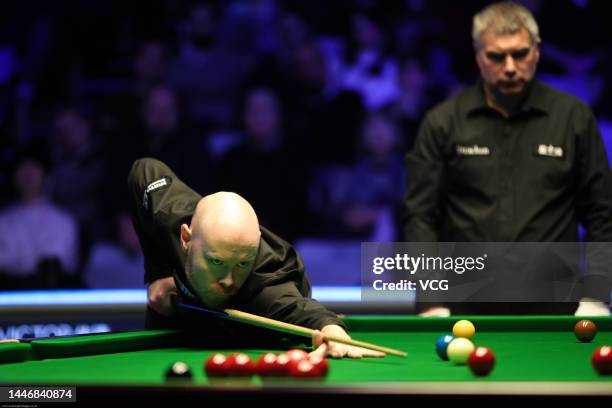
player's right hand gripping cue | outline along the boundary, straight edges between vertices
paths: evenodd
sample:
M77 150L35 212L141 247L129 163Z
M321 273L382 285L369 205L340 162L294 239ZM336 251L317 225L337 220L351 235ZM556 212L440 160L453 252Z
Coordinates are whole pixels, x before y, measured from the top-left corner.
M327 325L320 331L315 331L312 337L314 350L309 355L318 355L322 357L342 358L343 357L355 358L370 357L384 357L385 353L378 351L352 346L335 342L324 341L324 335L331 335L339 337L350 338L343 328L337 325Z

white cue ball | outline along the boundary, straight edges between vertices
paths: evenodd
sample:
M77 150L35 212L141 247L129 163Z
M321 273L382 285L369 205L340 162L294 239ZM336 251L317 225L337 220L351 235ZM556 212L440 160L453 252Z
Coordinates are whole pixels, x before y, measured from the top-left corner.
M466 364L467 361L470 354L474 349L474 345L469 339L465 338L456 338L448 345L447 349L447 353L449 360L456 364Z

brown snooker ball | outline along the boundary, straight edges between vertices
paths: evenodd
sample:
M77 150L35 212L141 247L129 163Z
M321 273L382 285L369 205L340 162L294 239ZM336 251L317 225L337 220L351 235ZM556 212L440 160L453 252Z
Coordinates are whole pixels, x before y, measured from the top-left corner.
M577 322L574 328L574 333L577 339L582 342L588 342L592 341L595 336L597 332L597 327L592 321L584 319Z

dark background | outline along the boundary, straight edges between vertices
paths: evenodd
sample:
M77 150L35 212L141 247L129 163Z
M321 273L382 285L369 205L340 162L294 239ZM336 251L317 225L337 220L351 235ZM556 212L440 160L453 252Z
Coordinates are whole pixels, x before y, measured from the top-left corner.
M127 212L126 176L134 159L148 155L167 162L183 180L202 194L220 190L237 191L253 204L263 224L297 245L306 259L314 284L359 284L359 241L398 241L398 213L406 186L403 158L412 145L424 112L478 78L471 42L471 18L490 1L280 1L153 1L141 2L92 0L88 1L6 1L0 8L0 289L142 287L142 258ZM612 148L611 49L612 30L603 1L523 1L535 14L543 41L539 78L585 100L596 111L609 152Z

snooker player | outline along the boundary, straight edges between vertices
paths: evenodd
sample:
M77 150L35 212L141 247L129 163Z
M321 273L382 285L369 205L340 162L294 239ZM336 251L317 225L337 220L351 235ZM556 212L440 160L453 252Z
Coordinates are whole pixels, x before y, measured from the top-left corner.
M133 220L145 257L145 281L148 286L148 303L145 327L149 329L178 327L195 323L183 319L173 305L172 297L177 297L184 303L218 309L229 307L317 330L313 337L314 353L322 356L359 358L364 356L379 357L384 353L333 342L322 342L322 333L349 338L342 320L310 297L310 283L305 273L303 261L291 245L259 224L255 211L245 199L234 193L220 192L203 197L181 182L168 166L156 159L144 158L134 163L128 177L128 183Z
M532 14L523 6L510 2L492 3L473 18L472 36L476 62L481 74L478 83L432 109L424 118L413 149L407 157L410 179L405 202L406 214L404 237L408 242L578 242L578 224L585 228L587 241L594 243L587 247L587 261L599 262L600 268L591 268L585 273L582 296L577 308L571 302L538 306L537 310L526 303L525 313L542 312L541 307L551 307L550 313L573 313L577 315L610 315L609 303L612 285L608 248L612 239L612 174L594 115L586 104L535 79L541 44L538 26ZM492 307L506 307L500 302L494 305L484 304L482 310L471 311L476 305L453 305L454 313L496 313ZM452 310L432 301L421 313L425 316L447 316ZM539 281L548 271L537 269L528 281ZM508 311L518 310L519 303L508 304Z

